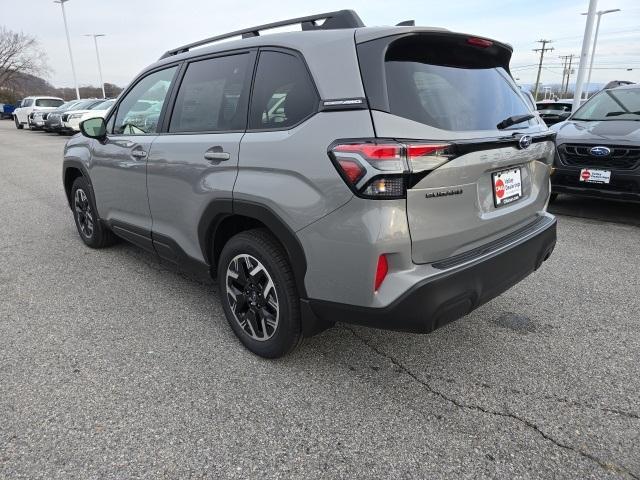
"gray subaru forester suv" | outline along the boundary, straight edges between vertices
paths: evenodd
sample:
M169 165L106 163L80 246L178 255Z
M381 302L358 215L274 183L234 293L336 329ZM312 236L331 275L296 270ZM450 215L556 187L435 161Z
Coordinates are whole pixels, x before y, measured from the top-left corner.
M105 118L87 119L65 148L63 167L64 188L82 241L92 248L106 247L119 236L182 268L217 276L220 299L230 326L248 350L268 358L284 356L306 338L340 321L387 329L426 333L462 316L501 293L538 268L550 255L556 242L556 221L546 210L554 151L553 135L531 110L508 72L512 48L496 41L440 29L410 26L366 27L353 11L345 10L249 28L179 47L142 72L122 94ZM265 29L298 24L302 31L261 35Z

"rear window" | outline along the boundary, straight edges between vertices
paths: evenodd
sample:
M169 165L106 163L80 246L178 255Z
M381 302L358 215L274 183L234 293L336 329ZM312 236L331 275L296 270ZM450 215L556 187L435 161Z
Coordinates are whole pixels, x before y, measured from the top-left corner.
M291 54L273 51L264 51L260 55L254 83L253 95L251 100L249 129L287 129L296 125L310 116L316 111L319 100L314 86L305 65L300 58Z
M541 111L544 110L552 110L562 112L571 112L572 104L562 103L548 103L542 104L542 103L537 105L537 110Z
M381 72L369 67L375 60L373 48L359 49L360 57L365 63L363 70L365 85L369 99L374 109L378 99L371 97L371 90L379 97L386 94L386 102L380 102L389 113L440 129L453 131L496 130L499 123L509 117L531 113L531 108L526 102L506 70L511 52L504 46L494 42L482 47L472 45L466 36L447 34L404 36L391 42L384 54L384 67ZM384 75L384 84L375 81L375 75ZM521 128L528 124L523 122L512 128ZM376 92L376 85L383 85L380 89ZM379 42L389 42L382 38Z
M57 107L61 106L64 102L63 100L55 99L37 99L35 103L35 106L42 107Z

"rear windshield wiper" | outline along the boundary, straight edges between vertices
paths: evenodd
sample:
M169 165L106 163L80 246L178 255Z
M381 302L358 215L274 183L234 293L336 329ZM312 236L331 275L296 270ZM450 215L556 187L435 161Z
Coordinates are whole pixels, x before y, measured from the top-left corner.
M498 123L496 127L501 130L509 127L513 125L521 123L530 120L536 116L533 114L526 114L522 115L517 115L511 116Z

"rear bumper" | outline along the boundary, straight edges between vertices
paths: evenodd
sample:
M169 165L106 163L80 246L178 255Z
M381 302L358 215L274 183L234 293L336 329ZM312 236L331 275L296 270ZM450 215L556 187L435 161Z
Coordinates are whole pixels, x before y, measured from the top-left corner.
M534 234L513 245L458 268L454 268L419 282L386 308L364 307L311 299L307 302L315 315L324 323L342 322L357 324L378 328L419 333L428 333L467 314L476 308L504 292L534 271L551 255L556 242L556 221L554 217L549 217L547 222Z
M552 190L553 193L564 193L589 197L618 200L640 202L640 171L636 170L612 170L611 179L610 184L600 184L580 182L579 178L581 167L558 167L551 178Z

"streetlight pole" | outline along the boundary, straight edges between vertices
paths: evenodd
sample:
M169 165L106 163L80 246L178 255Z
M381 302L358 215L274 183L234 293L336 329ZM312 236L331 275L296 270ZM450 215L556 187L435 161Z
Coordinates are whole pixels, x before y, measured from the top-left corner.
M93 37L95 48L98 66L99 74L99 78L102 91L103 98L107 98L106 97L104 85L102 73L101 64L97 42L97 38L105 36L105 34L86 34L83 36Z
M596 28L594 36L594 41L592 49L587 81L586 83L587 87L585 93L585 99L588 98L588 95L590 87L590 83L593 65L600 26L601 16L608 13L619 12L621 9L610 9L596 12L597 18ZM582 15L587 15L587 13L582 13Z
M76 94L78 100L80 99L80 95L77 80L76 74L72 52L67 22L64 3L70 0L54 0L54 3L58 3L61 5L64 24L67 42L71 65L74 83Z
M593 24L597 6L598 0L590 0L587 15L587 20L585 26L577 78L573 101L572 110L574 113L580 107L587 60L588 58L591 37L593 28Z

